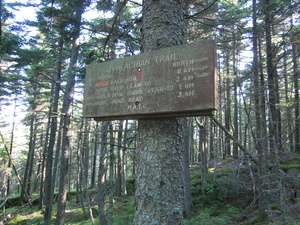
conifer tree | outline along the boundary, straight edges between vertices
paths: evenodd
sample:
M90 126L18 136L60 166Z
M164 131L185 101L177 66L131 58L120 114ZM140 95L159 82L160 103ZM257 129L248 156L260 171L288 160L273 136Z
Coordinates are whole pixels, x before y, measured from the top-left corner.
M74 93L76 69L76 65L78 57L79 49L79 39L81 28L82 16L84 9L86 1L84 0L78 0L74 5L75 12L74 25L72 35L72 49L69 66L67 73L67 81L65 93L64 97L63 110L63 119L64 123L63 132L62 142L61 161L61 166L59 184L59 194L57 210L56 225L61 225L65 224L65 217L67 190L67 186L69 170L69 157L71 145L71 129L70 125L71 119L72 105L74 97Z
M183 121L179 118L171 118L167 119L141 119L138 121L139 145L136 154L136 191L135 195L136 207L134 225L150 224L183 224L184 196L184 181L183 176L184 162L182 141L183 135ZM143 1L143 32L142 36L143 44L143 50L148 52L161 48L183 44L184 39L183 35L184 29L184 1L161 0L159 1L151 0Z

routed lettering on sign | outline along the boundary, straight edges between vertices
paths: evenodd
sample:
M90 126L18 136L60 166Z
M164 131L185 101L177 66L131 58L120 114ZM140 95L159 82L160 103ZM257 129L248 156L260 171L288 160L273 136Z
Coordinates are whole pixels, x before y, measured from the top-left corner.
M204 40L189 44L172 47L106 62L89 66L86 71L83 113L83 117L91 117L99 120L141 118L155 117L178 116L212 115L213 111L217 109L216 72L216 57L215 42L212 40Z

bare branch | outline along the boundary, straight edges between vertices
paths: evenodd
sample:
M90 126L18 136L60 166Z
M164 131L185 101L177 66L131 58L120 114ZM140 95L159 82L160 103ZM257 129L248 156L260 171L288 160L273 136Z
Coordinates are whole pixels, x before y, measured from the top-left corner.
M249 159L255 163L257 166L258 162L257 161L251 154L237 139L222 125L214 116L210 116L211 119L213 123L214 123L218 126L227 134L229 138L233 140L244 153L245 154L249 157Z

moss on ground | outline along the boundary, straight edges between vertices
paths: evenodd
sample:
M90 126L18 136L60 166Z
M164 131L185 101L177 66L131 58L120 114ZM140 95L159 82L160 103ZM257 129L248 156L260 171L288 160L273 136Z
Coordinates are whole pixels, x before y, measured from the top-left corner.
M276 218L272 221L261 223L258 222L258 210L254 207L244 207L237 201L246 201L244 196L236 196L232 197L229 192L228 178L237 171L235 162L231 159L224 162L219 162L217 169L209 168L204 180L201 176L200 168L194 168L191 172L191 180L192 190L195 212L194 216L184 221L184 225L196 225L201 224L205 225L216 224L238 224L242 225L277 224L283 224L283 219L293 225L300 225L295 219L290 217L282 218ZM114 199L113 205L107 212L109 223L115 225L132 225L134 217L134 197L130 195L119 197ZM11 225L43 224L43 211L38 209L37 204L30 208L27 204L26 206L14 206L6 209L5 213L0 214L0 219L6 215L11 214L12 218L4 224ZM92 224L88 217L88 208L86 208L87 215L84 214L80 204L76 202L76 196L74 192L68 194L68 199L66 215L66 224L71 225L88 225ZM279 166L284 170L300 168L300 158L296 157L287 160ZM97 202L94 200L92 210L95 224L99 225ZM270 209L281 213L281 205L277 204L271 204ZM54 225L56 210L56 203L53 206L53 223ZM96 191L90 189L90 194L95 200ZM17 202L15 197L11 202Z

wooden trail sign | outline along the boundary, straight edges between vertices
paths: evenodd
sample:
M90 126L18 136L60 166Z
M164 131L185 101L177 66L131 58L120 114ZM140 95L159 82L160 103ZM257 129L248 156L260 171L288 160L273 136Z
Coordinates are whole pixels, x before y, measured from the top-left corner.
M189 116L212 115L217 106L216 73L216 55L215 42L212 40L203 40L189 44L166 48L133 56L123 58L89 66L86 71L84 101L83 108L83 116L93 118L97 120L128 119L156 117L179 116Z

